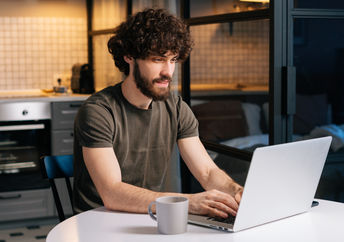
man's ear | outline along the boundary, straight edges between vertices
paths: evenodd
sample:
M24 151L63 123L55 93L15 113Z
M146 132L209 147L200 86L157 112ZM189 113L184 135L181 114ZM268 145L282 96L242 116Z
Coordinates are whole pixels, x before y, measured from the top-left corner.
M133 57L127 56L122 57L125 59L123 60L129 64L133 63L134 59Z

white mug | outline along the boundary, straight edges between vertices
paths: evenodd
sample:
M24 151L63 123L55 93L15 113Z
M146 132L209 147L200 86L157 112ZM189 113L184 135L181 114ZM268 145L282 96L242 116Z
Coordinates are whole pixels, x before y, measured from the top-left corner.
M188 199L184 197L172 196L167 196L165 197L161 197L150 203L148 208L148 212L150 216L153 220L157 221L158 225L158 229L159 233L166 234L178 234L183 233L187 231L188 213ZM151 208L153 204L156 204L156 216L152 213Z

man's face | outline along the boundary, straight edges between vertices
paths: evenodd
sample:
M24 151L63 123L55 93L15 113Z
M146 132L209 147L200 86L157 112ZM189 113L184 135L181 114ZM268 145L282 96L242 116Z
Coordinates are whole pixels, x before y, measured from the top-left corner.
M140 59L135 60L134 68L133 72L135 81L137 86L142 93L146 96L156 101L166 100L168 98L170 91L170 83L172 80L172 76L175 68L175 64L177 60L177 56L169 52L162 56L158 55L152 55L145 59L144 60Z

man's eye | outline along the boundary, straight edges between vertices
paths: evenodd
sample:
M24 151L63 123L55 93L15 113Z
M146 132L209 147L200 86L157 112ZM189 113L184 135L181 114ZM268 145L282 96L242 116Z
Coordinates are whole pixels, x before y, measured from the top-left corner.
M161 58L153 58L154 63L155 62L160 62L164 60Z
M173 63L177 63L179 61L177 60L179 59L175 58L170 61Z

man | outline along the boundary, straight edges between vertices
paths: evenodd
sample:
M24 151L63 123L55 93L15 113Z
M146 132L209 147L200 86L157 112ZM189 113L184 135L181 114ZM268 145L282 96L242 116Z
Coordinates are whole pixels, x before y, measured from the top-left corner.
M206 191L201 193L181 195L189 199L189 213L226 217L230 214L235 215L241 198L242 188L216 166L207 153L198 137L198 123L190 109L179 96L170 93L170 85L176 62L186 59L190 52L192 43L188 29L182 21L162 10L148 9L131 17L117 28L114 36L108 41L108 47L117 67L126 75L125 80L117 85L106 88L90 97L80 109L75 121L75 135L74 154L75 158L74 205L76 212L82 211L104 205L107 209L132 212L145 213L150 202L161 196L176 195L182 194L161 192L163 182L168 171L167 169L173 147L177 141L181 156L192 173Z

